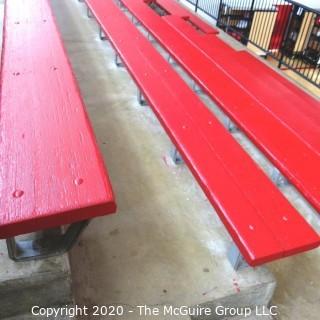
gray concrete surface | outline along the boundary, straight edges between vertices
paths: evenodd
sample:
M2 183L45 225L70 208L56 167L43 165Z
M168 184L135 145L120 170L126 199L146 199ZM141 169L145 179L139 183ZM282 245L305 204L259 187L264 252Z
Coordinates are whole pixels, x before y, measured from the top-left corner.
M124 304L129 308L139 303L154 305L162 304L189 305L220 301L224 295L230 304L241 303L241 294L253 304L268 300L274 285L271 274L264 268L234 272L226 259L226 253L230 240L224 228L186 167L177 167L172 164L168 155L171 144L150 109L138 106L135 97L137 89L125 70L116 68L113 63L113 49L98 39L96 22L85 17L85 7L75 1L54 1L55 10L69 54L81 87L95 131L116 191L119 207L118 215L94 221L84 236L80 246L73 250L71 257L77 303L82 304ZM310 206L304 201L293 187L289 186L282 189L285 195L316 229L320 230L319 218ZM233 135L268 174L272 171L270 164L253 146L240 131ZM270 264L273 271L275 265L283 266L312 255L315 262L312 269L317 275L320 271L316 262L319 257L319 249L309 253ZM201 97L222 122L225 118L205 95ZM285 276L289 278L289 268L284 268L276 274L280 279ZM298 294L292 292L284 304L293 304ZM281 308L282 319L292 319L292 314ZM269 283L258 300L260 283ZM302 270L294 274L302 282L305 276ZM301 293L308 302L310 292L307 288ZM280 287L277 292L284 292L287 287ZM308 315L312 311L303 309ZM241 305L248 304L246 300Z
M158 305L166 304L191 306L208 302L216 304L223 302L232 305L251 305L268 303L272 295L275 283L273 278L266 268L249 269L238 272L233 270L226 258L226 253L231 240L206 198L185 166L178 167L172 164L168 154L172 145L150 109L138 105L136 99L136 87L124 69L115 68L113 61L114 55L112 48L98 39L97 26L94 20L89 20L86 16L85 6L75 1L53 1L56 15L98 139L102 151L115 189L119 210L117 215L94 220L82 237L81 244L72 251L71 260L76 298L77 304L100 305L113 303L125 305L132 308L137 304ZM128 320L137 315L128 316Z
M0 319L11 316L24 313L29 313L33 306L51 306L72 303L71 278L69 261L67 255L59 257L39 261L16 263L9 259L7 255L7 251L5 241L0 241Z
M40 319L55 320L70 320L71 318L66 316L64 317L59 316L57 317L50 317L46 318L42 317L36 317L29 314L21 314L21 315L10 317L3 319L4 320L33 320L37 319L42 320Z

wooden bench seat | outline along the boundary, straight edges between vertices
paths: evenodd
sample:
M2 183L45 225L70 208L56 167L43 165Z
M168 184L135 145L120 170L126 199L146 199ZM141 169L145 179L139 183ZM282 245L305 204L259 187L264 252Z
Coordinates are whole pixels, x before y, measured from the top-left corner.
M0 161L1 165L0 176L1 188L0 239L12 238L19 235L79 222L115 212L116 206L111 186L80 93L63 45L49 4L47 0L10 0L5 3L4 29L1 78ZM68 242L75 234L76 228L72 228L72 235L68 234ZM15 250L13 241L10 241L11 250ZM31 257L21 256L23 260Z
M148 31L169 53L199 85L203 91L209 95L227 115L251 140L259 148L290 182L296 186L304 196L316 209L320 212L320 173L317 169L320 165L320 126L311 118L297 108L289 111L278 102L272 104L272 99L267 103L260 100L248 87L254 86L256 82L243 67L234 60L232 66L218 59L225 59L222 50L214 56L210 57L173 28L162 18L142 2L130 0L122 0L122 2L135 17ZM226 56L231 53L227 51ZM297 103L293 100L291 104ZM236 77L233 73L238 73ZM302 111L305 106L301 106Z
M310 115L319 125L320 117L320 107L319 98L318 100L313 97L298 86L291 82L281 74L262 62L260 58L254 56L250 53L246 51L239 51L237 56L237 60L241 63L243 67L250 71L255 70L257 74L261 75L262 74L265 79L264 83L270 83L271 80L273 84L272 91L280 91L283 96L283 100L290 99L296 99L297 103L291 105L303 111L303 113Z
M188 40L195 45L214 62L224 67L225 71L244 85L246 89L256 96L262 103L268 105L272 104L274 108L278 105L277 110L281 115L284 120L297 125L296 129L303 135L305 133L305 129L309 130L309 126L300 120L304 118L306 122L311 121L313 127L319 128L320 118L320 103L309 95L253 56L248 52L244 50L239 51L235 50L224 41L216 37L208 35L201 35L194 30L184 22L184 20L176 16L164 16L163 19ZM315 139L316 143L320 141L313 131L308 138ZM288 116L287 110L291 111ZM303 127L298 127L300 123ZM269 87L272 82L272 88Z
M262 171L238 144L224 127L168 63L120 9L114 1L92 0L85 0L88 7L119 56L138 86L157 117L217 212L235 242L248 263L252 265L257 265L317 247L320 242L318 235L289 203Z

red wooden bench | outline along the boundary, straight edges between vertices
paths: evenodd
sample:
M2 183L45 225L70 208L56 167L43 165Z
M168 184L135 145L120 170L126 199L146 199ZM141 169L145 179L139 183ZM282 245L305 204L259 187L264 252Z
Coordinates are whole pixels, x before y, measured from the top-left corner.
M290 104L298 103L294 99L287 102L284 98L279 102L270 100L265 102L258 97L248 87L259 85L257 80L234 59L231 63L228 55L230 51L224 54L222 50L214 56L210 56L172 27L143 2L131 0L122 0L122 2L136 18L147 30L169 53L199 85L203 91L209 95L225 113L255 144L269 159L274 165L304 196L319 212L320 208L320 171L316 169L320 166L320 124L303 112L309 106L302 105L292 109L288 112Z
M206 34L219 34L219 31L204 21L199 17L186 8L180 5L177 1L173 0L137 0L139 1L143 1L149 4L153 3L157 5L166 11L171 16L182 18L184 21L190 25L193 25L195 29L197 29L202 32Z
M265 83L272 81L273 85L273 91L280 91L284 96L284 100L289 99L296 99L297 103L290 105L298 109L302 109L303 113L308 114L319 124L320 110L320 106L319 99L317 100L297 86L291 82L282 75L274 70L264 63L259 59L246 51L239 51L237 55L237 60L241 63L243 67L250 71L255 70L255 72L259 74L263 74L266 80Z
M289 125L297 122L302 125L296 129L303 135L310 127L303 122L302 123L301 118L312 122L314 127L319 128L320 118L320 105L318 101L309 95L246 51L239 51L235 50L222 40L216 37L208 35L200 35L184 22L184 20L176 16L166 16L162 18L182 35L187 40L194 44L214 62L222 66L228 74L245 86L246 90L250 91L262 103L268 105L273 105L274 110L277 106L277 111L281 116ZM313 132L309 138L315 138L319 141ZM291 111L289 116L287 110ZM272 88L269 87L272 82Z
M275 259L284 257L317 247L320 243L318 235L289 203L262 171L238 144L224 127L169 64L120 9L114 1L94 0L85 0L89 10L96 19L103 32L114 48L157 117L217 212L244 257L249 264L255 266ZM240 260L236 254L236 267Z
M91 218L115 212L116 206L110 183L90 125L83 101L55 23L48 0L11 0L5 2L5 10L1 78L0 160L1 164L0 177L0 196L1 202L0 225L0 239L7 239L8 250L11 258L17 260L36 259L62 253L70 248ZM36 240L16 240L16 236L62 226L70 225L65 233L51 230L44 232L44 237Z

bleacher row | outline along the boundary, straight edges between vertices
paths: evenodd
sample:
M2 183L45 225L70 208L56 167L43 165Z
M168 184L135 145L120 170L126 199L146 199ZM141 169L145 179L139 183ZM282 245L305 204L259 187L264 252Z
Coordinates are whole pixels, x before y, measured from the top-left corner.
M108 40L137 85L142 97L151 108L221 219L237 247L231 258L235 268L239 267L243 258L251 267L318 247L320 243L319 235L283 195L281 191L243 149L224 126L176 71L170 61L174 60L212 100L235 126L244 133L275 167L303 196L318 212L320 208L320 174L317 169L320 164L320 115L319 102L245 51L237 51L218 37L219 32L174 0L85 0L89 15L96 19L102 40ZM20 260L43 257L68 250L77 238L90 218L115 211L114 197L97 148L80 95L47 0L31 1L12 0L6 2L4 45L4 53L2 57L1 144L4 166L1 172L1 180L5 186L1 192L0 238L9 238L8 247L11 257ZM67 232L51 240L59 245L48 248L44 245L36 253L32 243L18 242L13 237L29 232L71 224ZM172 59L167 60L160 54L155 45L141 30L140 24ZM23 38L25 47L23 51L17 49ZM26 106L27 112L20 111L21 105Z

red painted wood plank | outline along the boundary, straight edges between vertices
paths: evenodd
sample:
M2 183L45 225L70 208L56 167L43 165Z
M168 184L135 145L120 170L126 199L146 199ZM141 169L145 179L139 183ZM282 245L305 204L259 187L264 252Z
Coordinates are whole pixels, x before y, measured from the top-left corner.
M220 107L247 135L255 144L269 159L300 191L316 209L320 211L320 173L317 169L320 165L320 127L306 121L306 117L292 117L291 113L286 110L287 116L283 117L283 110L262 102L242 83L236 78L226 71L225 66L209 57L168 24L145 4L131 0L122 1L142 24L160 43L185 70L190 75L195 78L202 88ZM298 126L302 129L297 130Z
M179 17L173 16L166 16L162 18L182 35L193 44L215 63L223 67L226 72L235 80L240 82L245 88L250 93L263 104L268 106L272 106L272 111L276 111L277 115L290 126L294 126L294 129L307 137L308 141L313 142L316 148L320 148L319 141L320 106L319 102L254 57L246 51L236 51L223 41L216 37L206 35L202 36L195 32L191 32ZM272 82L272 88L269 87Z
M0 222L0 238L5 238L71 223L115 212L115 202L110 183L76 82L47 0L7 0L5 4L4 39L2 58L1 83L0 160L0 197L1 201Z
M181 78L120 10L113 1L107 2L99 0L85 0L110 41L117 50L128 70L139 86L167 133L178 148L190 169L217 211L221 219L244 256L250 264L256 265L282 257L317 247L320 241L318 236L242 149L215 117L206 107Z
M312 117L317 117L319 120L320 107L319 98L318 100L313 97L298 86L291 82L281 74L280 74L264 63L259 59L246 51L240 51L237 58L241 65L249 70L256 70L256 74L262 74L266 79L266 83L272 80L273 86L277 90L281 90L282 93L286 95L290 95L299 101L298 108L303 108L303 112L312 115Z

